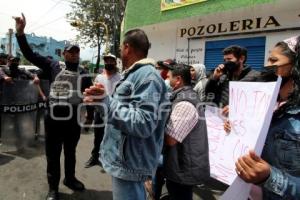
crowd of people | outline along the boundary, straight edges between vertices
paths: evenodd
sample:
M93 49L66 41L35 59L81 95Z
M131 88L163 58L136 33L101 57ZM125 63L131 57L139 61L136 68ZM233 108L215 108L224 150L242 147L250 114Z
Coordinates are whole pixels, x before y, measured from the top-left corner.
M247 49L236 45L229 46L223 50L224 63L218 65L210 76L206 76L206 70L203 64L190 65L178 63L172 58L157 62L147 57L151 45L145 32L140 29L134 29L125 33L120 49L123 71L119 72L116 55L108 54L104 56L104 71L94 79L79 67L80 49L78 45L67 44L63 52L65 68L61 67L59 62L33 51L28 44L24 32L26 21L24 16L15 18L16 24L16 37L22 53L27 60L43 70L44 76L51 83L50 94L46 97L49 104L45 117L45 144L47 163L47 174L49 189L46 200L59 200L60 160L62 148L64 148L65 160L65 177L63 183L72 190L81 191L85 189L84 184L75 177L76 147L80 137L80 126L78 120L78 106L85 105L87 110L86 121L94 126L94 143L90 159L85 163L87 168L99 164L112 178L113 200L139 200L146 199L145 182L152 182L151 197L156 200L160 199L162 186L165 182L170 200L193 200L193 186L206 183L210 176L208 134L204 115L205 103L212 104L223 109L223 115L229 115L229 81L236 81L276 81L278 76L282 77L281 87L262 155L257 155L253 150L236 160L236 172L241 179L256 186L260 192L260 199L300 199L300 46L300 37L293 37L277 43L270 53L266 67L267 73L254 70L247 63ZM15 58L7 58L10 71L5 68L0 70L0 79L10 83L15 77ZM38 77L23 71L18 71L19 76L31 79L38 83ZM230 134L231 124L227 119L224 123L224 130Z

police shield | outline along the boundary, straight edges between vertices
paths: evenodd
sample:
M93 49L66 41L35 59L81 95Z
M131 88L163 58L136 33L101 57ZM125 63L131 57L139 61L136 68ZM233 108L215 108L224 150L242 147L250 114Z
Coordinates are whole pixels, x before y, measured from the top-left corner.
M47 101L44 99L39 95L38 100L38 104L36 118L35 135L36 139L37 138L42 135L45 135L44 118L45 113L47 106ZM39 83L42 92L43 92L46 97L50 96L49 95L50 89L50 85L48 80L44 80L40 79L40 85Z
M22 80L16 80L11 83L3 83L1 86L0 98L1 112L1 139L3 143L9 145L15 145L17 149L26 147L28 144L34 137L36 126L36 119L37 111L39 106L38 101L38 90L37 86L32 81Z

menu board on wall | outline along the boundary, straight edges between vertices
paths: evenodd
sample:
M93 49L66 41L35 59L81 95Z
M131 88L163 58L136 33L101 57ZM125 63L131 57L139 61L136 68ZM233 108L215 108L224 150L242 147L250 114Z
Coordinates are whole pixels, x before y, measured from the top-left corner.
M167 10L173 9L184 6L196 3L198 3L206 1L207 0L161 0L161 9L162 11Z

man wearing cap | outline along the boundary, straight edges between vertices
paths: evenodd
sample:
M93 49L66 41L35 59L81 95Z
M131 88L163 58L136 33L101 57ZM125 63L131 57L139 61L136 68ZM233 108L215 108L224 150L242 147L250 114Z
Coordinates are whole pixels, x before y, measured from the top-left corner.
M191 81L190 66L182 64L177 64L169 67L168 77L170 81L170 86L174 89L170 98L172 105L171 115L166 125L165 133L164 171L167 181L166 185L171 198L175 200L192 200L193 188L194 185L201 184L210 177L207 130L204 114L204 109L197 94L192 88Z
M159 71L161 76L164 80L169 92L171 92L170 82L167 76L169 70L168 67L176 64L176 61L173 59L167 59L164 61L157 61L156 65L156 69Z
M107 95L112 95L115 89L116 84L118 83L121 78L121 76L119 72L117 67L116 56L112 54L109 53L103 57L104 61L104 70L102 74L97 75L94 82L102 84L105 88L106 89ZM93 150L92 150L90 159L85 163L85 167L88 168L98 164L101 165L99 159L99 155L100 145L102 141L104 133L105 126L104 125L104 121L99 112L95 112L94 119L94 123L96 126L94 129L94 145Z
M14 80L33 80L34 83L37 84L39 83L39 78L35 75L24 69L21 69L17 66L19 66L20 58L11 56L7 56L6 61L6 65L0 68L0 82L10 83ZM19 137L21 136L20 131L15 131L16 135L17 133L18 139L16 145L18 149L19 150L23 149L23 142L21 138ZM20 124L15 124L15 130L20 130L19 125ZM0 144L1 142L1 124L0 125ZM1 116L0 117L0 123L1 123Z
M160 73L161 77L165 80L167 80L168 77L167 76L168 71L169 71L168 67L169 65L173 65L176 64L175 60L169 59L168 59L164 61L157 61L156 68L156 69L160 71Z
M39 83L39 78L35 75L30 72L25 70L26 69L21 69L17 66L19 66L20 58L11 56L9 56L7 61L7 65L0 69L0 80L4 80L5 82L10 83L13 81L11 80L28 80L32 79L36 85L37 84Z
M44 71L45 75L51 84L49 99L49 105L50 105L45 117L46 144L47 170L47 175L49 187L49 191L46 200L55 200L59 199L58 189L60 178L60 158L62 147L64 148L65 162L65 178L63 182L66 186L73 190L80 191L84 190L84 185L75 176L76 149L80 136L80 127L77 121L77 109L82 100L80 93L92 84L91 78L83 75L84 71L79 66L80 47L77 45L70 44L65 47L63 54L65 62L65 69L62 69L58 61L44 57L37 53L33 52L28 43L24 31L26 24L25 16L22 13L22 17L15 17L17 34L16 37L21 50L26 59ZM89 111L87 116L89 120L93 118L93 112Z

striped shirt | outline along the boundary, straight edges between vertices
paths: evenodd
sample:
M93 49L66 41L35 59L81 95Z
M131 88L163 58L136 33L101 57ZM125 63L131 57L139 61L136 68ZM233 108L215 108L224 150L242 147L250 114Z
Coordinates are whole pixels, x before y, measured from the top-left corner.
M177 141L181 143L192 130L194 128L198 121L199 117L197 110L194 105L189 102L185 101L182 101L175 105L175 106L172 111L168 122L166 126L166 134L173 138Z

